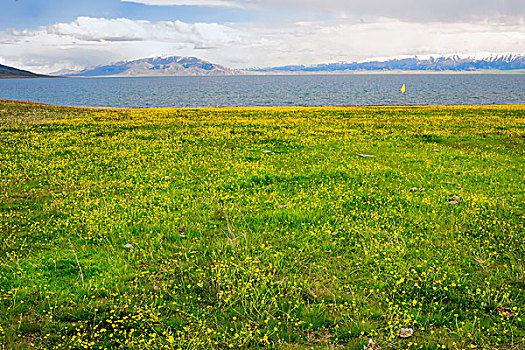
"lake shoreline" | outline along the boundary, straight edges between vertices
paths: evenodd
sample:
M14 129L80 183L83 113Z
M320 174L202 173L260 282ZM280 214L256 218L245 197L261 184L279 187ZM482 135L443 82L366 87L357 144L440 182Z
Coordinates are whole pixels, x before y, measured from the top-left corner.
M402 107L411 108L434 107L490 107L514 107L525 106L525 103L493 104L409 104L405 105L401 104L383 105L331 105L309 106L220 106L208 107L204 106L190 107L178 107L174 106L160 107L122 107L100 106L72 106L51 104L28 100L17 100L0 98L0 103L16 104L42 106L63 108L82 109L113 110L159 110L174 109L181 110L190 109L207 110L211 109L216 110L240 109L247 110L252 109L256 110L279 109L315 109L338 108L397 108Z
M163 74L153 75L109 75L87 76L57 75L21 76L0 76L0 79L14 79L59 78L151 78L174 77L226 77L230 76L234 77L243 76L311 76L352 75L488 75L518 75L525 74L525 69L505 70L497 70L491 69L489 70L459 71L447 70L440 71L424 70L355 70L333 71L259 71L239 70L232 74L199 75L197 74L161 75Z

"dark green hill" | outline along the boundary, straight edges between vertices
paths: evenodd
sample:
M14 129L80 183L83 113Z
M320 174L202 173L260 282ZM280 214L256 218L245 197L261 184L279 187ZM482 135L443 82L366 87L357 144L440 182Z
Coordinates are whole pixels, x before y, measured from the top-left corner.
M49 77L45 75L42 75L19 69L3 65L0 64L0 79L5 78L28 78Z

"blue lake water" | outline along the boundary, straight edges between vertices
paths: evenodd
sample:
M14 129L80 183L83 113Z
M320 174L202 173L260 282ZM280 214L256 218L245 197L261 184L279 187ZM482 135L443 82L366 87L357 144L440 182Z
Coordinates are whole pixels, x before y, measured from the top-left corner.
M31 79L0 79L0 98L35 101L59 105L78 106L143 107L159 107L168 106L185 107L208 106L285 106L354 105L390 105L403 104L403 97L400 91L401 85L406 84L407 104L502 104L525 103L525 74L501 74L401 75L384 74L366 75L351 74L345 75L232 76L151 77L123 78L53 78Z

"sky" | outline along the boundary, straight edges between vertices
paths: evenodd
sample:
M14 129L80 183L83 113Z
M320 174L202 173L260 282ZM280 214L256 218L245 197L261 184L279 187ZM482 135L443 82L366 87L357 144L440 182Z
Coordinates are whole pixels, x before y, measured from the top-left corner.
M482 56L492 54L512 53L525 54L525 1L519 0L224 0L0 0L0 63L40 73L50 73L66 69L79 69L124 60L156 56L194 56L232 68L268 67L295 64L312 64L411 56L425 57L457 54Z

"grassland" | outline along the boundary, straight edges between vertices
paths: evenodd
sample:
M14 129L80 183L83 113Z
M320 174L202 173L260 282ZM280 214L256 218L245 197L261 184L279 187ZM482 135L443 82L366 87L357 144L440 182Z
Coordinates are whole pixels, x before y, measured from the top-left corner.
M525 195L525 106L464 106L430 107L166 109L126 110L77 109L4 102L0 104L0 343L3 349L29 348L44 349L201 349L256 348L381 349L525 349ZM401 327L414 330L410 337L400 338Z

